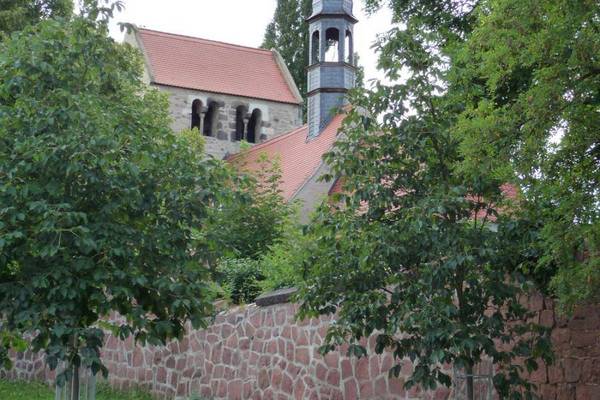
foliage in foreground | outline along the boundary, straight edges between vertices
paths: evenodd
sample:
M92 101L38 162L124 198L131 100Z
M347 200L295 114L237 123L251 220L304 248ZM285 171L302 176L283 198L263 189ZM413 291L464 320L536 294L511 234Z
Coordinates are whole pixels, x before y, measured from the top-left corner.
M514 184L520 188L523 198L523 210L529 213L529 219L537 221L540 229L532 236L531 245L540 255L532 271L540 283L550 288L564 311L571 311L579 304L600 300L600 136L597 131L600 124L600 3L594 0L452 0L413 0L403 3L393 0L365 0L368 7L375 8L387 3L393 8L398 22L412 22L409 29L391 31L380 44L381 64L393 79L401 72L395 50L410 51L409 47L420 54L408 67L425 75L430 71L432 61L446 63L448 70L437 74L432 90L451 89L456 119L449 126L461 140L462 168L476 170ZM412 26L419 26L424 29L420 33Z
M257 259L246 258L242 259L224 259L219 263L218 274L218 281L224 291L225 297L231 300L233 304L251 303L261 294L284 288L296 287L300 285L304 278L305 264L316 247L310 236L304 234L302 227L296 222L296 217L294 214L286 223L281 236Z
M293 212L293 206L286 203L282 196L280 187L281 179L281 168L277 159L271 160L264 154L259 155L257 168L248 170L243 153L230 162L229 169L230 181L226 183L232 188L226 196L221 196L218 203L209 210L206 223L197 233L197 237L205 248L206 253L211 255L210 264L214 270L222 259L258 259L282 234L288 220Z
M230 160L232 180L229 184L234 188L228 197L222 197L220 202L210 210L207 224L197 233L199 238L207 247L207 254L211 255L210 265L216 282L220 285L224 295L235 304L250 303L261 293L276 286L280 287L291 281L291 275L286 273L294 269L292 265L283 266L277 258L283 261L282 257L288 259L292 256L294 248L290 235L296 236L301 230L297 222L296 206L286 202L281 193L281 169L278 159L269 159L266 154L259 154L252 169L244 152Z
M10 34L13 32L19 31L30 25L34 25L44 19L55 17L69 17L73 10L73 0L2 0L0 3L0 40L3 34Z
M3 400L54 400L55 396L51 388L43 384L28 382L8 382L0 379L0 398ZM126 392L115 391L106 385L99 385L97 393L97 400L152 400L151 396L141 391L133 390Z
M73 366L83 365L91 368L93 372L106 371L99 356L104 334L97 324L99 319L115 311L126 318L117 325L108 327L120 338L131 336L142 342L159 343L182 334L185 322L190 319L194 326L201 326L212 307L207 294L208 271L203 267L203 253L195 249L193 228L203 225L209 207L224 190L226 172L216 161L202 160L202 147L187 134L176 136L170 131L166 99L157 92L146 88L141 79L141 61L131 47L118 45L108 38L106 22L95 22L95 18L76 17L69 21L44 21L0 44L0 307L3 317L2 328L7 337L34 332L31 343L33 351L45 350L47 364L54 369L61 360Z
M548 330L533 323L521 299L536 287L530 272L535 270L546 249L538 245L540 222L528 210L516 175L505 157L502 173L489 167L495 160L477 157L482 149L468 142L482 128L463 114L472 103L463 86L481 83L481 77L458 84L468 74L464 65L456 62L460 51L477 39L476 30L497 16L489 34L503 17L503 5L509 3L534 5L541 2L517 0L446 1L434 0L386 1L366 0L371 8L389 3L399 24L379 41L380 65L396 84L388 86L381 84L365 94L354 94L355 109L345 123L345 135L326 158L334 176L344 176L344 190L334 205L323 205L311 232L319 246L303 291L300 317L337 313L337 322L329 331L323 351L329 351L348 341L350 354L365 355L359 339L376 334L376 352L392 351L398 363L391 372L398 374L405 358L414 364L413 374L404 384L408 388L419 384L425 390L452 383L443 365L454 365L469 374L483 358L490 358L497 367L493 382L501 398L532 399L536 388L528 381L526 373L536 370L541 359L549 364L552 360ZM471 48L475 55L483 44L491 46L489 37ZM473 399L473 379L467 379L468 398ZM472 121L472 136L460 127ZM491 130L499 144L505 136Z
M535 244L542 254L534 271L539 276L551 281L551 287L565 310L569 311L579 303L600 300L600 31L600 3L595 0L538 0L534 1L496 0L480 2L475 12L478 22L466 43L457 53L449 80L466 106L455 129L463 140L462 147L465 157L464 168L478 169L516 183L522 189L525 209L541 225Z

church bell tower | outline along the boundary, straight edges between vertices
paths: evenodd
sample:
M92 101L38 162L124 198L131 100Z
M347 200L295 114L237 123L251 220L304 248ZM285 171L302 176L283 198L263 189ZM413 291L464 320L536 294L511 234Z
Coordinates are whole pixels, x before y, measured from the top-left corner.
M346 92L355 86L356 71L354 59L354 26L358 21L353 15L353 0L313 0L313 14L308 18L310 39L310 53L308 71L308 115L309 139L317 137L326 126L334 115L335 111L347 103Z

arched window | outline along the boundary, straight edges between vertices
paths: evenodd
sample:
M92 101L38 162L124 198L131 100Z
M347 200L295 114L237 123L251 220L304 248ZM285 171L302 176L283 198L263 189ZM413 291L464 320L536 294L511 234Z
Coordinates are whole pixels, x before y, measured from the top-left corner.
M318 30L312 34L311 55L311 65L320 62L320 34Z
M198 131L202 131L201 126L202 120L201 116L202 110L202 101L197 99L195 100L194 100L192 104L191 117L191 129L197 129Z
M260 109L254 109L252 113L248 124L247 135L246 140L251 143L256 143L257 139L257 135L260 135L260 130L262 123L262 113Z
M236 108L236 116L235 139L236 141L240 141L244 139L245 129L245 120L247 112L246 106L241 105Z
M339 51L339 45L340 37L339 30L335 28L330 28L326 30L326 39L325 58L325 62L337 62L341 61Z
M218 105L216 101L211 101L208 106L208 110L207 110L204 118L203 131L204 136L213 136L216 134L216 130L218 119Z
M353 45L352 34L350 30L347 30L346 32L345 49L346 53L346 57L345 61L349 64L353 64L354 52Z

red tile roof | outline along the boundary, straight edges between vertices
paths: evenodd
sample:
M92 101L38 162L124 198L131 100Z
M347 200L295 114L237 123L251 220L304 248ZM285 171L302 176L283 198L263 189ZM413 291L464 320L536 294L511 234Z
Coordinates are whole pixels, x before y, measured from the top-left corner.
M287 201L291 200L299 190L315 173L321 164L323 155L331 149L336 140L338 133L346 114L337 114L317 138L308 141L308 126L306 125L291 132L255 146L247 151L231 157L230 162L243 166L243 168L251 171L261 167L259 160L260 154L266 154L271 161L278 156L281 164L282 180L281 190L284 197Z
M246 97L286 103L298 104L302 101L296 95L286 79L286 74L279 65L274 51L253 48L139 28L138 37L146 57L152 82L157 84Z

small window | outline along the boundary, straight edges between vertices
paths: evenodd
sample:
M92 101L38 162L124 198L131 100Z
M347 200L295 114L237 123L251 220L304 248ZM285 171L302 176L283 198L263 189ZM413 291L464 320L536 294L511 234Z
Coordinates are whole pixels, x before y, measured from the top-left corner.
M201 101L197 99L192 102L191 118L191 129L196 129L201 132L201 124L202 120L201 116L202 110L202 101Z
M260 135L260 129L262 125L262 113L260 109L254 109L252 113L248 124L247 135L246 140L250 143L257 143L257 135Z
M349 64L353 64L354 52L353 45L352 34L349 29L348 31L347 29L346 34L345 49L346 53L346 57L345 61Z
M213 101L209 103L208 109L204 118L204 122L203 131L204 136L213 136L216 134L216 130L218 119L218 106L217 102Z
M329 28L326 32L325 62L338 62L344 59L340 56L340 52L339 45L340 37L339 30L335 28Z
M247 110L246 106L241 105L236 108L236 121L235 140L240 141L244 139L245 129L245 121Z
M320 62L320 34L318 30L313 33L312 37L311 54L311 65Z

